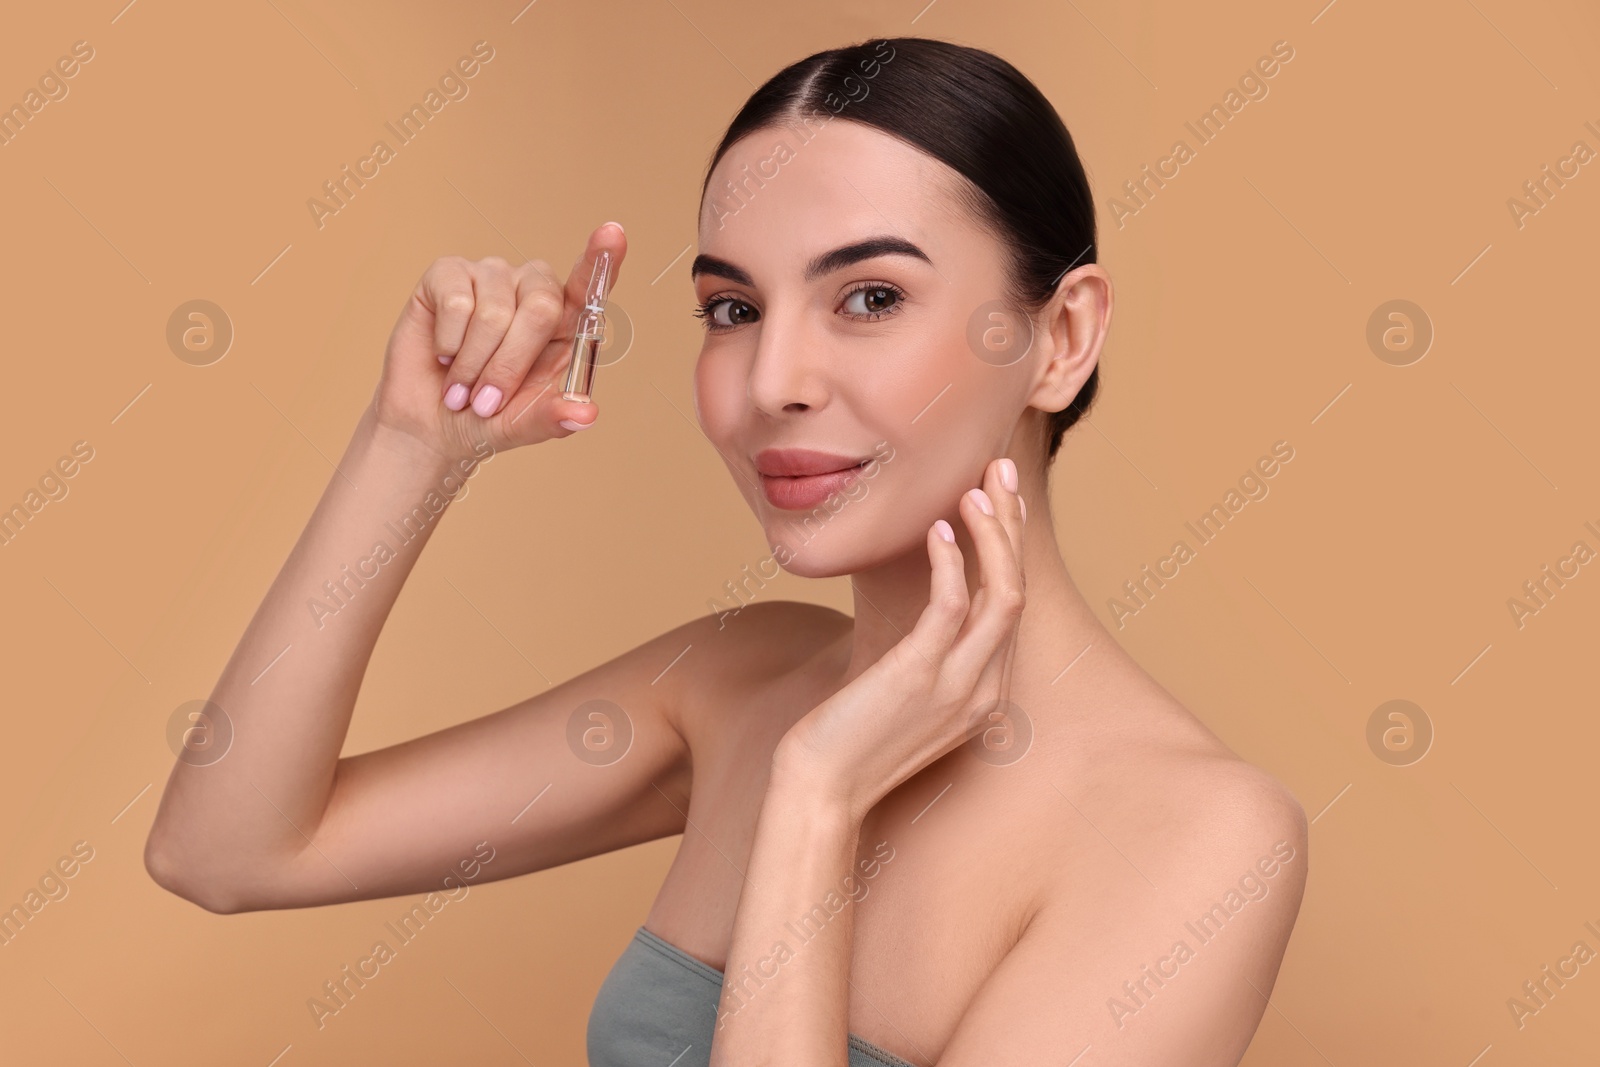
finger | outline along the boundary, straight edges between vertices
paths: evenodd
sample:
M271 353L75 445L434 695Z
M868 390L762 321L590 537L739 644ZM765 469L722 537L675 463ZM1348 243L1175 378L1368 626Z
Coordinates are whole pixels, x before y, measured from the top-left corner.
M572 359L571 340L588 303L591 284L595 282L595 265L603 251L609 253L609 268L600 297L604 306L615 286L622 260L626 256L627 240L620 224L611 222L596 228L590 235L584 251L575 262L563 288L564 310L560 325L553 338L561 344L552 343L535 363L532 375L536 377L563 377Z
M1025 597L1026 581L1023 547L1026 530L1026 513L1023 499L1020 495L1019 475L1014 461L1007 457L1001 457L991 464L985 482L994 486L988 491L997 513L1008 534L1017 568L1016 575ZM1016 637L1020 624L1020 611L1010 631L1002 638L1004 653L991 660L978 684L979 693L994 694L993 699L1009 702L1012 672L1016 651Z
M576 261L566 280L564 288L564 312L556 338L571 339L586 303L590 286L594 279L594 267L602 251L609 252L609 266L602 299L608 296L615 286L627 248L626 236L619 223L609 222L595 229L590 235L583 252Z
M1020 619L1018 625L1014 630L1010 638L1006 643L1006 653L1000 685L999 696L1001 700L1009 702L1011 691L1011 684L1018 643L1017 632L1020 628Z
M547 265L541 261L531 261L513 271L515 311L503 337L479 373L468 400L476 414L488 418L501 410L506 398L515 394L539 355L550 341L564 314L562 289Z
M974 685L984 667L999 649L1002 641L1017 625L1025 602L1019 558L1014 551L1010 534L991 496L980 487L963 495L958 508L977 549L979 560L979 582L967 624L951 649L947 662L951 672L959 679L970 679ZM1012 500L1013 521L1020 522L1020 511Z
M926 544L931 566L929 600L911 631L902 643L937 671L968 614L971 602L966 580L962 552L954 540L954 532L947 520L939 519L926 532Z
M590 427L598 419L598 406L592 399L588 402L565 400L561 394L561 382L541 377L530 377L503 406L498 419L504 420L505 431L509 439L519 442L537 441L555 437L565 437Z
M1014 557L1020 561L1022 557L1022 542L1025 525L1022 499L1018 491L1020 488L1016 463L1008 457L1000 457L990 463L986 471L983 486L995 508L997 515L1009 536Z
M444 406L456 411L464 409L482 370L504 337L516 312L516 283L510 264L498 257L488 257L470 266L473 289L473 306L463 341L447 372L443 388Z
M1015 463L1008 457L999 457L986 467L982 487L1006 536L1011 558L1018 570L1018 580L1025 586L1025 575L1021 573L1022 549L1025 526L1018 473Z
M972 703L976 708L998 708L1003 712L1009 713L1007 706L1010 700L1012 671L1016 652L1016 629L1002 639L1000 646L983 666L972 688Z
M454 358L461 346L474 304L472 282L467 262L459 256L437 258L430 266L419 283L417 296L433 315L434 346L436 355L445 363Z

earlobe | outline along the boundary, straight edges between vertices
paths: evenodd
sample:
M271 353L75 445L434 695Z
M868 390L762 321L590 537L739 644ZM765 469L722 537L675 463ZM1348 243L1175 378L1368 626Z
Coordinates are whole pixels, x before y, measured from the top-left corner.
M1069 351L1059 350L1044 363L1035 387L1029 399L1029 405L1051 413L1065 409L1071 404L1083 382L1088 376L1087 372L1080 375L1074 372L1074 365Z

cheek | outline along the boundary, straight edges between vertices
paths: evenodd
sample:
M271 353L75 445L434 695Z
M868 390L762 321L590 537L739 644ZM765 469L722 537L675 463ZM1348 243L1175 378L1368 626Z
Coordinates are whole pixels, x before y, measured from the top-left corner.
M870 397L870 408L884 427L897 427L909 437L923 432L923 422L942 421L938 417L954 397L966 391L971 370L947 331L930 324L929 328L896 336L891 343L867 354L852 356L857 365L855 391Z
M1020 365L999 368L978 358L967 345L959 323L942 322L918 338L900 345L896 354L887 355L872 378L871 405L873 420L896 448L904 450L905 469L918 468L917 479L930 487L965 478L968 467L981 468L982 458L1002 448L1016 420Z
M754 511L757 505L757 489L750 484L751 474L737 466L733 457L742 455L743 451L736 438L744 415L745 399L744 379L733 360L709 354L703 351L695 366L692 378L695 415L700 428L729 471L738 490Z
M726 356L703 350L695 365L693 380L694 401L697 418L702 429L710 440L722 447L738 423L744 395L743 376L735 362Z

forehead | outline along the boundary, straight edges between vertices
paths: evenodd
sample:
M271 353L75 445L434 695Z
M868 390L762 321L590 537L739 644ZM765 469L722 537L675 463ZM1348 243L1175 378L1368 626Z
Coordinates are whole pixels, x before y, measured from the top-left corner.
M964 179L948 166L899 138L861 124L836 118L802 129L790 126L758 129L732 146L713 170L701 208L698 231L700 251L744 265L759 277L778 263L793 274L815 253L843 245L868 234L893 233L921 246L938 263L953 256L973 254L988 237L957 198Z

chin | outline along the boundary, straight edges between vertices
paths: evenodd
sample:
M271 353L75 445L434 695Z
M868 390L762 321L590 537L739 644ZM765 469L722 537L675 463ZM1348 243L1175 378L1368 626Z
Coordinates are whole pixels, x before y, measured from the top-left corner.
M844 576L872 569L914 550L922 551L922 539L907 530L896 536L892 532L873 529L860 522L852 524L847 510L821 524L811 514L796 514L794 518L777 518L766 523L766 533L773 560L785 571L798 577L821 578Z
M811 545L794 556L780 550L774 553L784 571L797 577L817 579L845 576L856 572L862 568L823 552L813 550Z

